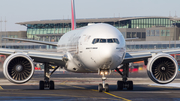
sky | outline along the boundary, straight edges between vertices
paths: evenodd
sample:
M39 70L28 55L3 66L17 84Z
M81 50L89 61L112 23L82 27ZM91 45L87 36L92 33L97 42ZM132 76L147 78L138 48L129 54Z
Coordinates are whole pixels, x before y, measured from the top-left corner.
M103 18L124 17L145 16L163 16L168 17L171 13L171 16L175 16L175 12L178 17L180 17L180 0L75 0L75 5L76 17L77 19L92 18ZM0 30L4 31L6 27L7 32L8 31L21 31L26 30L26 27L21 25L16 24L14 23L21 22L31 21L46 20L66 19L70 19L71 15L71 0L0 0L0 19L1 21L1 17L3 22L0 26ZM7 21L5 28L5 17Z

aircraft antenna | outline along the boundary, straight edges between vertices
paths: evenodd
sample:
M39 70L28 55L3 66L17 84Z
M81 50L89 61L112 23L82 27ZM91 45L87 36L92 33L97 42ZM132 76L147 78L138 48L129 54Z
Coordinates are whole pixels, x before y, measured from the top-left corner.
M173 17L177 17L176 12L175 10L175 16Z
M173 17L171 15L171 11L169 11L169 17Z

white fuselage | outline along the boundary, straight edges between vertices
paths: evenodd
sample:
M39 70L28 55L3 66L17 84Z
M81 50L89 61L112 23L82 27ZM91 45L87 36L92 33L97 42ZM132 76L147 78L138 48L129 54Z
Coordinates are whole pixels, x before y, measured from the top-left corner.
M126 52L125 45L125 40L123 36L120 31L116 28L112 26L107 24L99 23L100 24L95 24L77 29L74 30L67 33L62 36L58 43L57 51L63 53L64 53L65 57L67 57L68 61L67 61L65 69L69 71L76 72L82 72L86 73L91 72L98 72L98 69L114 69L121 64L124 58ZM116 39L117 40L119 41L117 43Z

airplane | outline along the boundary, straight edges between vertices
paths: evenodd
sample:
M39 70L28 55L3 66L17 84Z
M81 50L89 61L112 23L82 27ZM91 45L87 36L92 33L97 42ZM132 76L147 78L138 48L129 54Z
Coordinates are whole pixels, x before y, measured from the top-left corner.
M60 67L64 67L68 71L78 73L97 73L102 76L102 83L98 85L98 91L100 92L104 91L107 92L109 91L109 87L108 83L105 83L106 75L110 75L112 70L116 70L122 77L122 80L117 81L117 89L120 90L127 88L127 90L133 90L133 81L128 81L129 69L129 63L137 61L144 61L145 65L147 65L147 72L150 79L156 83L162 84L166 84L172 82L178 74L178 64L175 58L168 54L175 54L180 53L180 49L155 50L144 51L128 52L126 50L126 40L118 29L111 25L103 23L91 24L87 26L79 28L76 28L76 24L74 0L71 0L72 16L72 30L64 34L60 39L58 43L52 42L47 42L32 40L16 38L4 38L10 40L16 40L43 44L48 45L57 46L57 52L45 52L22 50L4 49L0 48L0 54L7 55L8 56L3 65L3 71L4 75L9 81L14 83L19 84L25 83L29 81L33 75L34 71L34 63L32 62L37 62L44 63L44 80L39 81L39 89L43 90L46 88L50 89L54 89L54 81L50 80L51 75ZM57 66L51 73L49 70L52 69L50 65ZM118 67L120 64L123 71L119 71Z

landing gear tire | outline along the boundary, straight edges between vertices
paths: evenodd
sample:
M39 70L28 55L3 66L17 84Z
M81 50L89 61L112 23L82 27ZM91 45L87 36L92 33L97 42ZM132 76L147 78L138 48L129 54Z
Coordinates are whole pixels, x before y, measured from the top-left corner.
M123 90L123 81L117 81L117 89L119 90Z
M50 90L54 90L54 81L50 81L49 84L49 88Z
M99 84L98 89L99 92L102 92L103 90L103 85L101 84Z
M39 84L39 88L40 90L44 90L44 81L40 81Z
M123 90L123 88L127 88L127 90L133 90L133 82L131 81L123 82L125 81L117 81L117 89L119 90Z
M117 69L116 67L116 71L122 76L122 81L117 81L117 89L119 90L123 90L123 88L127 88L127 90L133 90L133 82L131 81L127 81L127 79L129 75L129 63L126 63L124 64L120 67L122 69L124 70L121 72L118 67Z
M107 84L105 84L105 92L109 92L109 85Z
M44 82L46 81L40 81L39 84L39 88L40 90L44 90L44 88L49 88L50 90L54 90L54 81Z
M127 81L128 85L127 90L133 90L133 82L131 81Z

